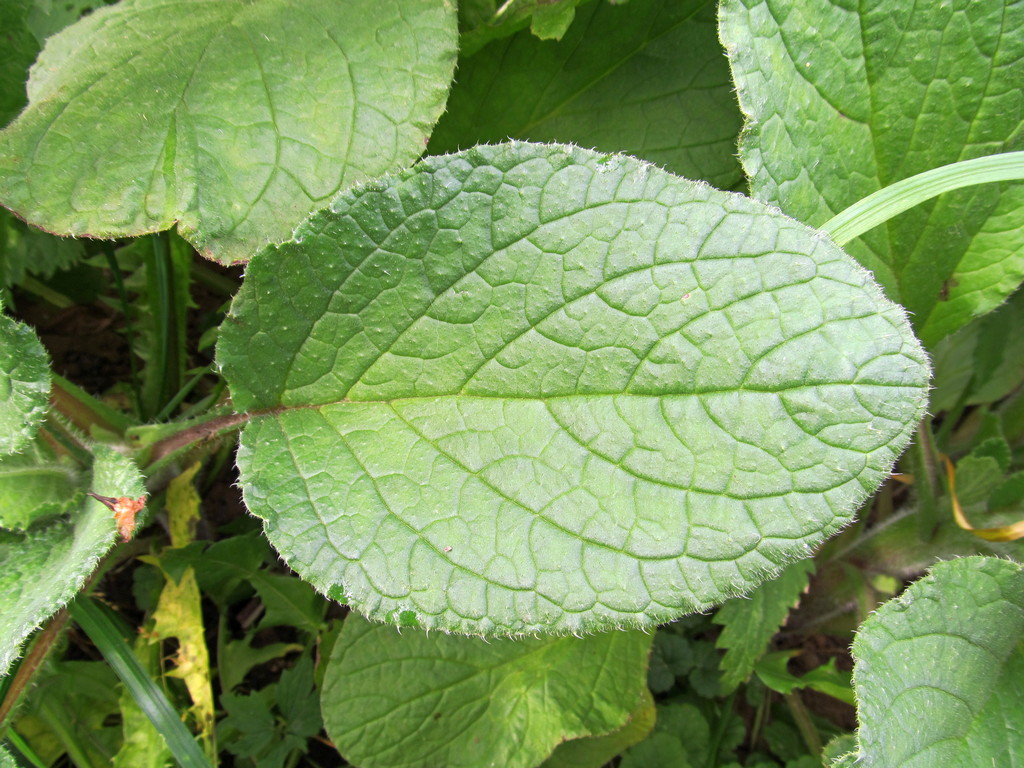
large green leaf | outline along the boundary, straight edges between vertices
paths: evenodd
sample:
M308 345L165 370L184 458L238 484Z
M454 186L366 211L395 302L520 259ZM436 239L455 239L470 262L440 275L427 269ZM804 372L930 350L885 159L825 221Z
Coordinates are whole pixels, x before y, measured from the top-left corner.
M238 410L255 410L241 438L238 460L246 503L288 563L320 590L374 617L471 632L558 631L656 623L709 606L750 588L845 524L890 468L922 411L928 368L901 310L884 299L867 274L826 238L761 204L677 177L630 158L562 146L513 143L428 159L413 170L344 195L297 230L294 241L256 254L221 334L218 355Z
M44 417L47 409L50 385L49 360L44 348L31 328L0 313L0 455L21 450L31 439L38 425Z
M372 623L350 614L334 648L324 680L321 704L326 730L344 757L361 768L387 768L500 765L509 768L531 768L541 762L563 740L611 732L623 725L644 694L644 670L653 635L633 631L574 637L483 640L397 629Z
M116 526L110 509L92 498L84 498L70 519L32 527L22 533L0 529L0 675L5 673L28 634L72 598L95 567L100 557L108 551L116 537ZM96 450L89 489L101 495L138 497L144 494L138 469L129 460L113 450L100 446Z
M618 8L602 1L579 7L576 20L560 43L541 41L526 31L460 59L458 79L442 117L430 139L430 152L438 154L478 144L513 138L574 143L603 150L629 153L687 177L704 179L721 188L732 188L742 177L735 155L735 144L742 120L714 21L714 5L704 0L634 0Z
M414 161L442 109L455 62L456 22L453 5L443 0L308 0L298 4L285 0L126 0L95 12L48 40L29 81L29 108L0 135L0 201L34 225L62 234L114 237L156 231L174 225L205 253L224 261L246 259L259 244L285 239L297 222L344 187Z
M835 2L793 4L787 0L723 0L720 30L730 56L742 108L748 119L740 155L755 196L816 227L852 203L886 185L947 163L1024 148L1024 5L997 0L958 0L922 3L882 0L857 5ZM928 201L849 245L849 252L874 272L890 297L909 309L923 340L930 345L1001 303L1024 278L1024 184L994 184L968 188Z
M936 564L928 576L911 586L903 596L889 602L865 622L854 643L856 693L859 701L859 759L850 765L902 768L942 766L997 765L1006 768L1023 765L1019 724L1024 718L1024 646L1024 568L1019 564L995 558L971 557Z

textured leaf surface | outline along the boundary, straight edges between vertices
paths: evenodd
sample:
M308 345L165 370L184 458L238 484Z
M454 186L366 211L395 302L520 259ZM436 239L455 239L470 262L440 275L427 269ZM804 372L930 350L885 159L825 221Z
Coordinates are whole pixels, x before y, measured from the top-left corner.
M22 453L0 457L0 528L23 531L36 521L52 516L64 514L81 505L81 479L75 467L68 462L60 462L37 442Z
M31 223L60 234L114 237L163 230L178 222L181 233L210 255L225 261L247 258L258 245L287 238L296 223L343 187L412 162L422 151L424 141L442 109L453 70L457 29L454 9L443 0L311 0L297 5L286 0L129 0L98 10L49 40L31 74L28 109L0 136L0 201Z
M575 22L559 44L539 40L526 30L470 56L462 55L448 106L430 140L430 152L438 154L486 142L500 142L509 137L539 141L556 141L628 153L690 178L702 178L721 188L732 188L742 178L734 149L742 120L714 21L714 6L703 0L637 0L615 7L602 0L579 7Z
M746 598L739 598L729 601L719 609L713 622L724 627L716 643L717 647L727 649L721 661L723 687L730 691L747 679L754 670L754 664L764 653L768 645L807 586L810 574L814 571L814 561L809 560L791 564L776 578L761 585Z
M852 647L856 662L854 677L859 704L859 759L856 766L915 768L919 766L999 765L1008 768L1024 765L1019 725L1024 717L1024 652L1020 640L1024 632L1024 568L1019 564L994 558L974 557L936 564L928 576L911 586L903 596L886 604L864 624Z
M37 336L29 327L0 313L0 455L21 450L33 436L47 409L50 384L49 359Z
M928 368L900 310L885 300L864 272L825 238L764 206L669 174L635 160L566 147L512 143L429 160L400 176L341 197L297 232L295 241L256 255L222 332L218 355L238 410L259 409L243 432L238 458L246 502L288 563L320 590L374 617L473 632L557 631L662 622L745 591L843 525L888 470L921 412Z
M614 632L582 637L483 640L410 630L400 632L392 627L370 623L350 613L335 646L324 679L321 705L327 732L347 760L362 767L463 766L497 765L522 768L538 765L563 740L604 733L620 728L640 701L651 635L636 631Z
M33 629L64 605L75 594L114 541L117 527L109 509L93 498L85 498L79 511L68 521L59 521L41 528L34 527L24 534L0 529L0 675L7 671L21 644ZM100 495L137 497L144 494L141 478L136 468L127 458L107 448L97 447L90 489Z
M1024 148L1024 5L1000 0L962 0L922 3L881 0L856 6L835 1L794 5L786 0L724 0L721 13L721 33L730 57L742 108L749 119L740 150L755 198L777 204L787 213L816 227L864 196L903 178L952 162ZM1001 303L1024 278L1024 185L986 185L966 188L921 205L849 245L849 252L874 272L890 297L908 308L924 341L929 345Z

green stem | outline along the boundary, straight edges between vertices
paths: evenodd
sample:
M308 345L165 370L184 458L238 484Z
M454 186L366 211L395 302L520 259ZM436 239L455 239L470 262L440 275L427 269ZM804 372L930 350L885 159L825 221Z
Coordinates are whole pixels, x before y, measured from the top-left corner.
M800 697L798 692L793 692L783 695L796 724L812 756L817 757L821 755L823 745L819 733L814 725L809 712Z
M708 748L706 764L707 768L716 768L719 764L718 758L721 749L721 745L728 725L732 718L733 710L736 697L738 692L738 688L731 693L723 703L723 709L722 714L717 723Z
M112 408L69 381L56 374L52 374L51 394L50 398L54 409L85 434L92 434L93 426L119 436L137 423L122 412Z
M201 369L171 398L160 412L155 416L154 420L158 422L164 421L170 417L178 406L180 405L196 385L206 376L212 373L213 364L210 364Z
M74 306L75 302L63 294L54 290L37 279L29 275L25 275L19 282L20 287L58 308L65 309Z
M125 319L125 326L128 338L129 350L129 359L131 375L131 389L137 414L144 417L142 410L142 397L137 366L134 353L136 336L135 330L132 322L128 298L121 271L112 247L109 243L103 241L102 248L113 276L116 288L122 307L122 313Z
M922 541L930 541L938 523L937 501L940 490L937 467L937 460L931 428L930 418L925 418L919 424L917 430L917 438L914 442L911 455L914 468L914 484L918 497L918 530Z
M152 314L154 322L153 353L147 364L144 405L146 409L145 415L149 418L162 410L181 388L181 356L178 342L180 319L177 315L177 305L175 272L168 233L158 233L152 236L153 248L146 260L147 276Z
M977 184L1024 179L1024 150L957 162L921 173L890 185L862 199L838 214L820 227L840 246L922 202L949 191Z
M54 705L44 700L40 706L38 712L40 718L57 737L75 768L101 768L90 760L88 751L82 743L78 732L69 726L66 714L56 709Z
M35 768L47 768L46 763L41 760L35 753L30 746L13 728L6 732L5 737L17 751L23 757Z
M45 629L35 637L28 652L19 664L13 677L6 679L3 700L0 704L0 730L9 726L8 720L17 703L28 688L36 673L59 638L67 622L67 610L61 609L50 620Z

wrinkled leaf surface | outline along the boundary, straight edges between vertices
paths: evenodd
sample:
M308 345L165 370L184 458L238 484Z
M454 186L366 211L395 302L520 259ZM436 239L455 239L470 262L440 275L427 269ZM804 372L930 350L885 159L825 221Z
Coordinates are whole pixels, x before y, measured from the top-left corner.
M246 503L288 563L320 590L374 617L470 632L557 631L659 623L749 589L842 526L890 468L921 412L929 372L900 309L886 301L864 271L824 237L760 204L667 174L632 159L566 147L513 143L427 160L414 170L343 196L298 231L295 241L256 255L222 332L218 355L238 409L254 411L237 455Z

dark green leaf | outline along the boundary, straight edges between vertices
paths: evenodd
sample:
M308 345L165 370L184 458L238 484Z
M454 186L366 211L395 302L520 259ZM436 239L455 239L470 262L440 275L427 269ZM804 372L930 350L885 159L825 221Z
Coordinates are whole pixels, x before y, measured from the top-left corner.
M704 179L721 188L733 188L742 176L734 152L741 121L727 64L718 40L713 7L704 0L635 0L620 8L603 1L580 6L576 21L560 43L543 42L525 30L470 56L463 52L448 106L430 139L430 152L436 154L509 138L566 142L635 155L684 176Z

